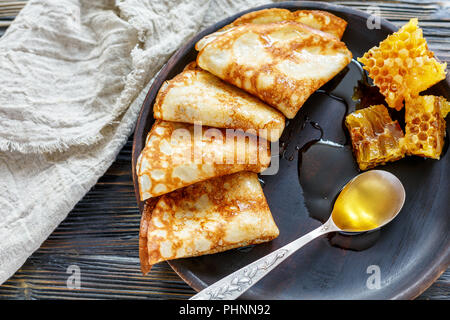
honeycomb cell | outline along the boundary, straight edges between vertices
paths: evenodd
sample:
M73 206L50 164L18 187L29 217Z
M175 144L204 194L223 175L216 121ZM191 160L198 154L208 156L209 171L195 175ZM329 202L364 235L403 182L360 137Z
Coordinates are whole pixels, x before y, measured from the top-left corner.
M426 141L428 138L427 134L425 132L421 132L418 134L419 140Z
M420 124L420 130L426 132L428 129L428 124L425 122L424 122ZM426 117L424 118L429 118L427 117Z
M374 80L374 84L378 86L382 94L386 97L386 101L390 107L399 110L403 107L405 98L412 96L417 96L421 91L425 90L444 78L446 73L446 63L441 64L434 58L434 54L429 50L426 41L423 37L422 31L418 26L418 19L412 19L406 24L399 31L389 36L376 47L372 48L357 60L364 64L363 68L369 72L369 76Z
M351 136L353 151L359 166L362 171L390 161L394 161L403 158L405 154L402 145L404 134L397 121L393 121L389 115L387 108L383 105L376 105L353 112L346 117L346 124Z
M429 158L439 159L444 143L445 129L446 123L444 118L448 109L449 102L444 97L430 96L420 96L413 98L407 98L405 102L405 120L406 126L405 131L404 146L405 150L408 155L416 155Z

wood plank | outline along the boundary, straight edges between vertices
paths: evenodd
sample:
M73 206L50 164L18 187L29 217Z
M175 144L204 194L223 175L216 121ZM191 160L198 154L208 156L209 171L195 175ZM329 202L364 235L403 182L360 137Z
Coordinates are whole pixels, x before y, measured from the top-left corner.
M140 216L136 205L131 176L131 156L132 136L128 141L109 170L77 205L61 224L15 275L0 287L0 299L183 299L190 297L195 292L176 275L167 263L161 263L154 266L150 274L145 277L140 274L138 256L138 232ZM442 2L434 1L382 2L338 1L338 3L366 11L371 6L379 6L382 16L399 26L405 23L410 17L415 16L419 18L430 47L440 59L450 63L450 44L447 39L450 34L450 15ZM450 299L450 268L418 299ZM69 274L65 272L70 265L78 265L81 271L81 288L72 290L67 288L66 283ZM0 28L0 36L4 29Z
M146 278L140 274L138 251L138 238L140 215L136 206L131 177L131 137L116 161L95 187L82 200L42 246L13 277L0 287L0 298L37 299L61 298L74 299L86 298L93 299L101 298L116 299L141 299L145 298L160 299L184 299L189 297L195 292L181 280L166 263L157 264ZM81 290L71 290L67 288L66 282L69 275L65 272L70 265L78 265L81 271Z

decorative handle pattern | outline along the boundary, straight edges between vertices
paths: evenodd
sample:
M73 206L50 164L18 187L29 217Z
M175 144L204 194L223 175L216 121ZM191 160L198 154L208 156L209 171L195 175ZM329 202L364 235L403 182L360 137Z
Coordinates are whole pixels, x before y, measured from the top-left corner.
M236 291L239 292L238 296L244 291L253 285L254 281L260 279L275 267L288 252L288 250L282 248L260 259L235 273L217 282L205 290L194 296L191 300L211 300L234 299L231 297L226 296L233 295Z
M193 300L219 300L226 299L230 300L238 298L244 292L266 275L289 256L307 243L319 236L330 232L339 230L330 219L330 220L320 227L299 238L271 253L229 275L201 291L190 299Z

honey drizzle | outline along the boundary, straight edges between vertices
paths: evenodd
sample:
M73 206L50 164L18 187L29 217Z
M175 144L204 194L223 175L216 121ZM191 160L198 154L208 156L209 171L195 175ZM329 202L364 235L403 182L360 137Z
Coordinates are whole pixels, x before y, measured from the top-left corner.
M377 241L380 234L379 230L361 233L357 235L349 235L345 233L331 233L327 235L328 242L332 246L347 250L358 251L364 250L374 245ZM345 136L344 149L331 146L322 146L328 150L329 154L323 156L332 156L332 152L344 152L348 154L351 159L352 150L349 146L350 138L347 130L345 126L345 118L350 110L350 106L344 98L333 93L333 90L340 84L335 81L331 89L325 86L317 90L316 93L325 95L332 99L341 102L345 107L345 112L342 119L341 126ZM301 146L295 146L298 157L297 163L299 183L303 164L304 155L316 144L323 138L324 132L320 124L305 117L301 127L302 131L308 123L315 129L320 131L320 137L312 139ZM358 87L366 89L369 88L368 93L375 96L379 99L378 94L370 83L366 73L359 62L353 59L352 63L356 65L359 71L361 76L353 90L353 94L352 99L355 101L359 100L356 106L360 108L365 107L365 103L371 103L366 99L362 100L354 95ZM312 210L307 206L310 217L323 223L330 217L331 210L326 212L318 210ZM298 123L289 123L289 127L293 126L287 135L288 139L284 140L282 146L283 148L282 157L289 161L293 160L293 154L286 158L286 149L294 132L294 128L298 127ZM334 204L339 193L334 195L324 196L330 199L330 208ZM354 163L354 175L358 175L359 171ZM304 190L305 202L308 192L302 186L302 190ZM340 77L339 82L346 77Z

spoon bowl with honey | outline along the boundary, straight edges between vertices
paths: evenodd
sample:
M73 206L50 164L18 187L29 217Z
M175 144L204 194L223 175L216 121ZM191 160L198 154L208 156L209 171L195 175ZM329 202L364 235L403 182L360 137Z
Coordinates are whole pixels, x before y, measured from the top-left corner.
M195 300L209 300L224 299L229 300L237 298L292 254L315 238L331 232L343 232L347 234L356 234L381 228L395 218L401 210L405 201L405 191L401 181L394 175L384 170L371 170L358 175L347 183L342 189L335 202L330 218L323 225L301 237L248 265L227 276L201 291L190 299Z

